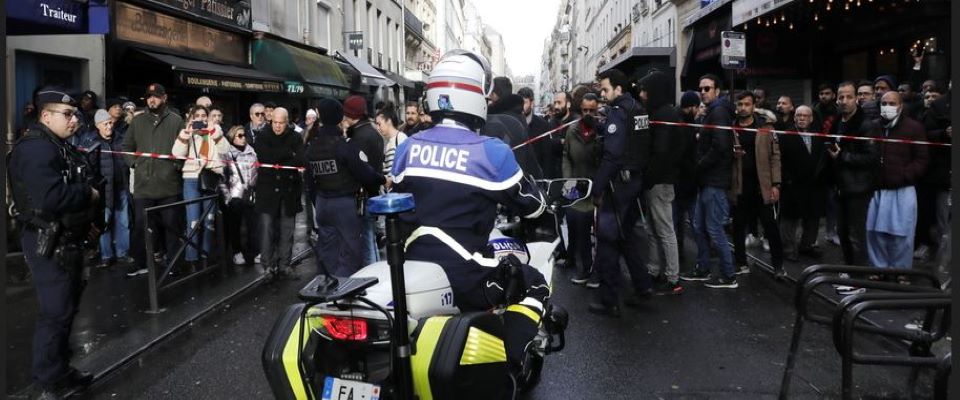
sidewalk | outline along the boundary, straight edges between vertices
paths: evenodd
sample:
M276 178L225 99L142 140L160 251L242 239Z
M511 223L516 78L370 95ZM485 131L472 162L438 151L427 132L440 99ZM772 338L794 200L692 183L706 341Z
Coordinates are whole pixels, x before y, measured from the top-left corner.
M99 374L176 330L185 323L212 309L247 286L260 284L263 270L257 265L236 266L230 265L223 267L213 264L192 279L178 286L160 292L159 302L164 311L158 314L146 313L150 309L146 275L130 278L125 276L125 266L115 266L105 269L92 268L73 327L71 346L74 350L73 364L80 369ZM20 393L31 385L31 351L37 306L36 294L31 282L10 282L6 293L9 312L5 329L8 338L7 359L7 390L9 394ZM298 218L294 249L294 255L306 248L305 228L302 216ZM22 257L9 257L11 275L25 267ZM313 269L313 258L309 256L297 269Z

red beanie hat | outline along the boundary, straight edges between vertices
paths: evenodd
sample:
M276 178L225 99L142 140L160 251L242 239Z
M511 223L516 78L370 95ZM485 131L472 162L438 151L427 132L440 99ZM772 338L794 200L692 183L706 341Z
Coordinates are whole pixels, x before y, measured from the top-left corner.
M353 94L346 99L343 105L343 116L353 119L360 119L366 116L366 102L364 98Z

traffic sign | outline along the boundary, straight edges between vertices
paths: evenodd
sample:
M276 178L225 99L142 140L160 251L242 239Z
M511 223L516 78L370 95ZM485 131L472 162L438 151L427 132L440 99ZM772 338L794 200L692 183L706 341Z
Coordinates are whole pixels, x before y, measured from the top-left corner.
M746 66L746 40L745 33L732 31L721 31L721 67L727 69L744 69Z

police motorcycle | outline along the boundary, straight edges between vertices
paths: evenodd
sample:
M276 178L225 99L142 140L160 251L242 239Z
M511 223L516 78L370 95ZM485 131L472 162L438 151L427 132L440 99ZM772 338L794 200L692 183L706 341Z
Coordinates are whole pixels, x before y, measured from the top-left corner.
M548 304L537 335L527 346L521 366L508 367L504 341L504 326L500 315L521 297L522 279L519 266L523 262L537 269L550 283L554 265L553 252L562 240L558 237L548 242L525 243L504 235L496 228L491 232L487 253L500 260L498 283L504 286L504 299L491 311L461 313L454 305L452 290L443 269L437 264L419 261L404 261L398 214L414 209L413 195L391 193L368 200L368 211L386 215L388 260L369 265L343 280L319 275L297 294L301 302L290 306L277 320L262 351L262 364L276 399L510 399L533 388L538 382L545 355L562 350L565 344L566 311ZM551 210L589 200L593 183L588 179L557 179L537 182L543 187Z

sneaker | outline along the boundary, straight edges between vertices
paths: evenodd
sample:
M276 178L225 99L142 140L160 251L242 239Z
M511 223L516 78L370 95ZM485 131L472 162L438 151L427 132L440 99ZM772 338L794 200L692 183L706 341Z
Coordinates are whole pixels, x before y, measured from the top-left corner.
M763 239L762 242L762 247L764 251L769 253L770 251L770 247L769 242L767 239Z
M745 240L745 246L748 247L755 247L759 245L760 245L760 239L759 239L752 234L748 234Z
M785 270L781 268L774 273L774 276L775 280L783 281L787 280L787 274Z
M919 318L915 318L911 320L911 321L904 325L904 328L908 330L921 330L923 325L923 321Z
M737 268L737 269L735 273L736 275L749 274L751 271L748 265L746 264L740 264Z
M112 259L102 259L96 266L97 269L104 269L110 267L112 263Z
M242 253L236 253L233 257L233 264L238 265L242 265L246 264L246 261Z
M686 281L707 281L710 277L710 273L702 270L695 269L685 273L680 274L679 279Z
M590 278L589 274L582 274L574 277L570 279L570 282L577 285L583 285L587 283L590 279Z
M598 288L601 286L600 282L598 278L590 278L585 285L587 288L594 289Z
M131 277L135 277L139 275L147 274L148 273L148 269L144 267L136 267L135 265L131 265L128 269L126 273L126 276Z
M704 286L711 288L720 288L733 289L738 288L738 282L735 276L728 279L724 278L716 277L711 277L711 279L705 282Z
M128 256L122 256L117 258L116 263L120 265L129 265L135 263L135 261L132 257Z
M926 260L929 256L930 252L930 248L926 245L921 245L913 254L913 258L916 260Z
M659 284L656 289L657 294L664 295L672 294L673 295L678 295L683 292L683 288L678 281L671 282L667 281Z
M255 257L254 262L256 264L261 264L261 255L259 254Z

